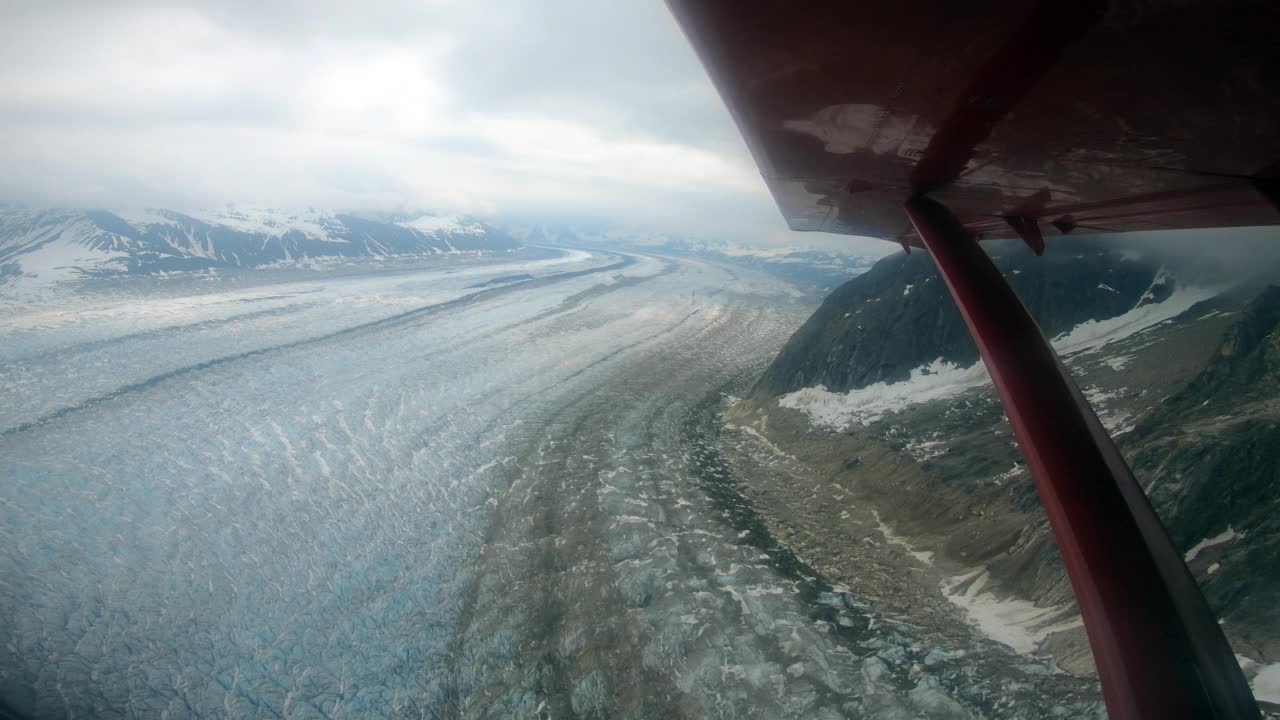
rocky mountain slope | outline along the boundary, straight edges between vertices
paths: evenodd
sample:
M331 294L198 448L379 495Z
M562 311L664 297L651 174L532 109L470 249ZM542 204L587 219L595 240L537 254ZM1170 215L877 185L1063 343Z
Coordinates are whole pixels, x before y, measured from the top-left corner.
M119 214L103 210L36 210L0 207L0 283L22 277L42 281L87 275L192 270L225 267L252 267L281 262L313 259L432 255L450 253L506 251L520 246L520 242L493 227L467 218L432 216L373 218L341 213L307 212L226 210L192 214L163 210Z
M761 381L764 389L779 394L819 384L840 392L874 383L908 380L910 371L940 358L943 362L970 365L978 360L978 352L927 253L896 254L879 262L863 276L838 288L794 336ZM1023 246L1005 245L994 258L1047 334L1054 336L1084 322L1115 317L1139 306L1164 301L1172 290L1171 278L1160 275L1159 268L1134 256L1084 244L1037 260Z
M749 395L726 411L729 426L761 443L765 454L804 465L806 477L824 478L828 493L779 477L748 489L805 558L827 558L835 580L857 585L859 570L839 564L848 542L895 543L905 552L903 572L929 585L975 628L1019 652L1043 656L1073 674L1092 674L1091 658L1068 582L1041 507L978 355L928 255L894 255L835 291L786 345ZM997 264L1021 294L1123 450L1220 617L1261 701L1280 702L1280 523L1275 512L1280 494L1280 288L1182 283L1158 261L1085 241L1059 244L1040 259L1010 244L990 248ZM875 516L875 525L829 511L835 496Z

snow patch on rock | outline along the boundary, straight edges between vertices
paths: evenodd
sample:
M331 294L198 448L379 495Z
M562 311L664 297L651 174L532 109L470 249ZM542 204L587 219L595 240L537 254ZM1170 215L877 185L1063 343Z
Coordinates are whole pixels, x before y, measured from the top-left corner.
M941 586L944 596L955 605L963 610L972 624L988 637L1006 645L1023 654L1032 654L1046 637L1053 633L1081 626L1082 619L1065 606L1038 607L1030 601L1013 598L1002 599L985 589L991 577L987 567L979 567L967 573L942 580Z
M895 534L890 527L883 522L878 512L874 509L871 510L873 516L877 523L878 529L889 544L897 545L904 548L906 552L916 558L918 561L927 566L932 566L934 553L930 551L920 551L914 550L912 545L905 539Z
M1181 286L1163 302L1142 304L1121 315L1103 320L1090 320L1076 326L1070 331L1053 338L1052 344L1062 355L1095 352L1110 344L1132 336L1175 318L1196 304L1220 294L1223 288Z
M843 393L829 392L824 385L803 389L783 395L778 400L780 406L803 411L814 424L840 429L856 424L865 426L882 419L885 415L901 411L915 404L953 397L969 389L990 383L989 377L981 361L965 368L938 358L928 365L912 370L910 380L892 383L877 383Z
M1215 536L1203 539L1186 552L1184 558L1186 562L1191 562L1206 548L1244 538L1245 533L1235 531L1230 525L1223 532Z
M1280 705L1280 663L1262 664L1250 658L1237 654L1235 657L1246 677L1250 679L1250 686L1256 700Z

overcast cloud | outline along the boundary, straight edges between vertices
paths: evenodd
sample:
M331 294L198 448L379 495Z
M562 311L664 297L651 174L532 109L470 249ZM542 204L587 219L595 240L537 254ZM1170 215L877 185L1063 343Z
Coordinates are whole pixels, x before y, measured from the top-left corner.
M311 206L351 209L429 209L478 213L582 215L715 234L749 233L775 242L805 240L787 233L735 127L670 13L658 0L380 1L355 3L158 3L52 2L6 3L0 13L0 161L6 169L0 191L6 199L39 204L112 207Z

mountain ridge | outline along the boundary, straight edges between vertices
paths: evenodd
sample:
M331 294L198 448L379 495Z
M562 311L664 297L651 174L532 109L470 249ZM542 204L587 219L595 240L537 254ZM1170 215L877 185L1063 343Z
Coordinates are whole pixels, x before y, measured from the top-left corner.
M0 208L0 283L23 276L44 280L118 274L252 267L307 259L442 255L447 254L504 252L522 247L522 243L499 229L472 218L428 215L375 218L340 212L264 210L244 211L230 208L219 211L191 213L160 209L137 212L115 212L99 209L32 209Z
M937 361L966 367L978 361L978 351L928 254L920 252L909 255L898 253L880 261L857 280L837 288L791 339L761 380L761 389L777 395L820 384L833 392L910 379L911 371ZM1162 273L1159 263L1084 240L1074 246L1036 259L1024 246L1011 243L996 244L993 259L1051 338L1086 321L1114 318L1140 305L1165 300L1175 288L1172 277Z

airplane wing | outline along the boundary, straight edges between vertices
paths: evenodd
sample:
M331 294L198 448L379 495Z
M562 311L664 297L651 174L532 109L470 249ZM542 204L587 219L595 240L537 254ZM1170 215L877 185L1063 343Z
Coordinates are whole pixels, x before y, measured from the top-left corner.
M754 0L668 0L727 104L790 228L876 237L920 245L901 205L911 195L927 191L979 238L1279 224L1280 215L1280 5L1272 0L1078 0L1071 2L904 0L885 2Z
M1280 224L1280 4L1272 0L889 0L668 0L740 127L770 189L791 228L877 237L927 247L979 348L1040 493L1085 623L1111 718L1259 718L1256 702L1215 616L1113 441L1004 277L972 238L1020 236L1039 253L1050 234Z

